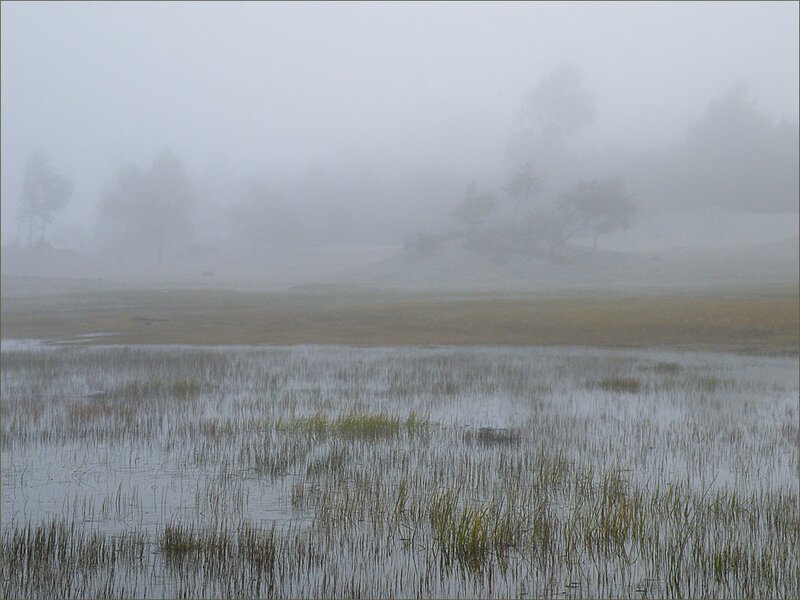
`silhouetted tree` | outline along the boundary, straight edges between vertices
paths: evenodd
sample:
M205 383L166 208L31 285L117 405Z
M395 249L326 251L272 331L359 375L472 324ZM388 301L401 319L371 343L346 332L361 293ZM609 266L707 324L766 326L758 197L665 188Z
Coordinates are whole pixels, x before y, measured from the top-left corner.
M72 183L65 177L54 173L45 154L37 150L29 159L26 167L21 197L19 218L21 222L28 222L28 246L32 245L35 226L38 219L40 230L38 243L43 244L45 239L45 227L52 222L54 212L67 206L72 193Z
M524 245L527 249L532 249L554 257L565 246L570 238L579 230L579 226L570 214L557 205L535 207L528 218L524 228L527 238Z
M557 207L564 217L566 239L582 230L593 236L594 248L597 249L597 238L601 235L617 229L627 229L631 224L635 206L628 194L621 178L606 180L582 181L577 183L571 192L562 194Z
M192 229L189 215L194 199L194 194L191 183L179 158L170 152L163 152L154 158L150 168L146 172L134 165L123 168L101 195L99 210L101 218L115 225L119 238L115 240L120 252L121 261L133 245L139 247L156 246L159 265L163 262L164 249L169 241L189 239Z
M524 201L529 202L541 191L542 183L542 177L535 170L532 163L526 162L519 166L511 179L505 187L506 192L512 197L516 199L515 207L512 219L512 225L515 224L520 205Z
M451 214L455 220L465 225L468 230L473 231L479 228L489 215L496 210L496 201L493 195L487 191L479 191L476 184L473 181L467 188L464 199L452 210Z
M592 124L596 118L595 97L593 92L584 86L580 70L572 64L562 63L538 83L527 96L521 110L521 127L512 137L509 152L517 158L535 156L539 160L543 160L559 149L580 130Z
M704 114L690 129L676 170L683 179L683 187L678 193L694 205L716 205L748 210L797 210L800 175L798 164L800 134L797 123L785 121L776 124L757 111L755 100L745 84L737 84L710 103Z
M148 193L146 175L138 166L130 165L120 170L115 179L102 193L99 209L101 218L117 223L120 229L117 243L120 261L124 262L133 238L141 238L140 229L147 220L143 214L147 208L145 200Z
M163 251L168 240L187 239L192 231L189 214L194 198L192 187L183 165L176 155L170 152L161 152L153 161L148 177L148 189L149 193L146 197L146 210L143 215L149 222L149 229L153 241L157 247L159 264L163 263Z

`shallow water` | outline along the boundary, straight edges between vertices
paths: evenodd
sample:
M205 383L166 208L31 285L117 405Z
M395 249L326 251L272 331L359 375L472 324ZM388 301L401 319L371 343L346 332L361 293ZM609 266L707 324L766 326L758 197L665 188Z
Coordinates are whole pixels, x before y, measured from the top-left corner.
M798 521L798 365L796 359L701 353L554 348L180 347L57 347L2 341L2 526L5 552L14 557L13 533L57 521L108 539L135 532L148 550L141 557L116 566L109 584L107 563L79 562L80 581L56 576L72 564L44 552L49 577L29 565L20 573L4 566L4 596L79 596L106 593L139 597L244 595L311 596L544 596L743 595L790 596L798 591L798 558L779 553L798 544ZM520 533L502 549L482 550L478 561L450 557L431 506L451 494L456 517L473 508L517 524ZM224 550L167 551L163 540L168 527L179 526L234 541L244 527L255 527L261 540L274 522L279 553L268 566L245 557L243 541ZM388 432L348 431L336 420L348 415L383 415L397 422ZM730 561L724 547L742 554ZM309 417L324 419L316 430ZM780 576L763 566L772 561ZM423 425L406 420L413 413Z

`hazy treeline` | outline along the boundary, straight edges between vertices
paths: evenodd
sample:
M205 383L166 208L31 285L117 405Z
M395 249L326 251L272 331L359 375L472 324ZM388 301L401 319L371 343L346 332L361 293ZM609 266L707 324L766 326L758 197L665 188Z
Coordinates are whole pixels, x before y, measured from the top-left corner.
M37 152L28 162L19 195L17 232L13 242L19 245L73 245L124 261L136 258L160 262L186 254L230 252L256 253L312 244L357 243L397 243L404 238L407 250L429 253L445 240L458 239L473 250L502 257L514 251L554 258L576 235L595 240L605 233L634 224L637 211L716 206L738 211L797 211L799 124L785 120L776 122L757 110L755 98L744 84L736 84L710 100L704 113L690 117L678 143L658 150L636 151L583 143L582 134L597 120L597 99L575 66L562 63L532 87L528 95L520 99L517 125L509 132L506 154L497 157L496 176L480 181L468 172L453 172L431 165L429 169L339 169L311 168L298 176L256 171L246 174L189 171L181 157L166 149L144 164L128 163L108 175L96 203L95 220L84 230L50 241L46 231L70 199L70 176L48 162L45 152Z
M782 120L776 123L758 111L748 87L739 82L711 101L703 114L689 122L679 144L653 152L622 152L600 146L592 152L580 147L575 140L596 118L594 93L583 86L579 70L569 65L561 65L531 91L520 112L520 128L512 135L508 149L505 185L499 190L477 190L474 183L468 187L463 200L450 215L462 226L437 235L424 229L405 239L408 250L428 254L444 241L459 238L466 247L504 261L510 254L523 253L557 260L575 236L591 239L595 249L598 237L617 229L627 229L635 222L637 210L659 211L714 207L724 210L759 212L796 212L799 194L800 132L797 123ZM501 206L514 207L511 216L496 216Z

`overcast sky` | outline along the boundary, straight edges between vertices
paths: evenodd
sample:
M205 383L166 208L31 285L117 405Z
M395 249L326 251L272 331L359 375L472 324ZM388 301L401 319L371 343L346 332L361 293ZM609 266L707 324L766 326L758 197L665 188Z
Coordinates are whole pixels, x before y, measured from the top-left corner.
M761 110L774 118L798 119L798 2L766 3L519 3L186 3L26 3L2 2L2 232L8 242L26 158L35 148L46 151L54 167L74 180L75 197L61 219L72 223L91 219L100 188L117 166L130 161L146 162L163 147L178 152L194 175L218 169L288 178L314 166L328 169L441 167L480 179L496 171L525 93L562 60L577 64L597 99L598 118L590 138L631 147L653 147L673 141L691 117L700 115L710 100L736 81L748 82Z

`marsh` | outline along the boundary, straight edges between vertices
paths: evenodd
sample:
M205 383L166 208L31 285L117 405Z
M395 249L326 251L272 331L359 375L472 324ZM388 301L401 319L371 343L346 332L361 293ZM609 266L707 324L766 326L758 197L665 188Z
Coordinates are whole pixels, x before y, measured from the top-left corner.
M798 595L798 580L798 367L796 358L668 351L635 351L576 348L441 347L361 348L335 346L257 347L43 347L15 345L2 351L3 537L3 595L7 597L172 596L340 597L678 596Z

